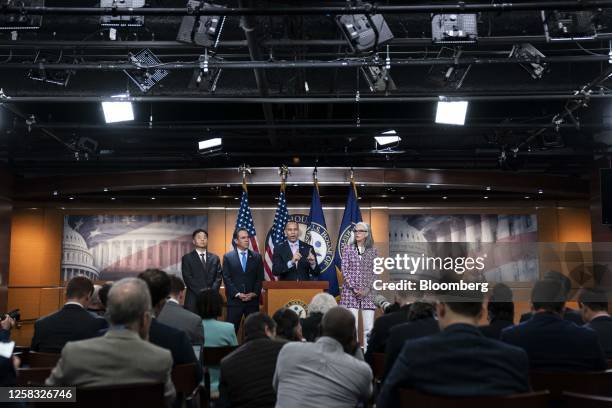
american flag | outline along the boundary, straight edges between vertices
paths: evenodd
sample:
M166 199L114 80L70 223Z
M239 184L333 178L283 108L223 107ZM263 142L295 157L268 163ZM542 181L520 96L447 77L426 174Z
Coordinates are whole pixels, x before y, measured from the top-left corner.
M251 211L248 200L248 194L247 190L246 185L243 185L243 192L241 198L240 206L236 222L236 229L240 228L244 228L248 231L249 235L250 243L249 248L255 252L259 252L256 234L256 230L255 229ZM234 246L233 239L231 244Z
M276 280L276 277L272 273L272 268L273 262L272 262L274 247L285 241L286 237L284 233L285 225L289 218L289 215L285 195L284 186L281 186L281 190L278 198L278 202L273 225L270 233L266 242L264 261L264 266L266 273L266 279L271 280Z

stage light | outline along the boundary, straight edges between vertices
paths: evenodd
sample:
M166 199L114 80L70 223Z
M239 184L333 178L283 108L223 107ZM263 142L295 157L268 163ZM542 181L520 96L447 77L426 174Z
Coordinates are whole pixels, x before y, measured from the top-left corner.
M373 15L369 18L365 15L345 15L337 16L336 20L341 30L345 36L354 52L360 53L369 51L393 39L394 36L382 15L378 14ZM376 32L379 34L377 39Z
M432 39L434 43L472 43L476 42L477 36L477 14L432 14L431 26L432 28Z
M17 30L30 30L39 29L42 25L42 15L29 15L25 13L18 14L0 14L0 30L8 30L12 31ZM24 7L39 7L44 8L45 2L44 0L21 0L13 2L9 1L8 4L2 4L7 6Z
M183 17L176 39L177 41L192 44L194 43L198 45L210 48L215 46L221 35L225 20L225 16L212 16L208 15L204 16L197 15L198 11L203 7L225 7L222 6L194 0L189 0L187 4L187 8L190 13L198 16L190 15Z
M594 22L595 16L593 12L589 11L563 11L553 10L551 11L541 11L541 16L547 41L558 41L595 39L597 36L597 29Z
M441 124L460 125L464 125L468 106L468 101L455 101L451 102L447 101L439 101L437 105L437 109L435 122Z
M433 65L428 72L428 78L433 84L439 87L452 88L457 89L461 88L468 74L471 69L471 65L460 65L450 64L448 65ZM458 48L442 47L438 53L437 58L440 59L446 58L456 60L461 58L463 51Z
M395 143L399 143L402 139L396 134L398 133L394 130L390 130L383 132L379 135L374 137L379 146L383 146Z
M545 58L545 55L537 49L532 44L526 43L514 45L509 57L521 60L532 60L535 58ZM531 75L533 79L541 79L547 68L548 63L530 62L522 63L519 65L526 70Z
M144 16L125 15L121 16L105 15L100 17L100 25L107 27L140 27L144 25ZM141 8L145 6L145 0L100 0L100 7L103 8L126 9Z
M107 102L102 102L102 106L104 113L106 123L113 123L117 122L130 121L134 120L134 115L132 103L128 101L105 101ZM127 97L127 95L118 95L111 98L123 98Z
M156 85L170 73L166 70L152 67L163 65L157 56L150 49L145 49L135 54L129 54L129 60L138 68L131 70L123 70L128 76L138 87L141 91L146 93L148 91Z
M200 151L210 149L217 146L221 146L222 144L222 138L214 138L210 139L204 140L198 143L198 147Z

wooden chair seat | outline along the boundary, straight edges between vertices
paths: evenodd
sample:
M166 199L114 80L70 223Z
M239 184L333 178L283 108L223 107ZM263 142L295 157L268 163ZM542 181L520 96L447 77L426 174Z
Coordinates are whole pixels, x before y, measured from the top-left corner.
M412 408L416 407L421 408L547 408L549 393L546 391L536 392L499 397L447 397L424 394L414 390L406 389L400 389L400 407L404 408Z
M190 363L188 364L183 364L175 366L172 371L171 377L177 393L177 399L179 395L186 401L199 401L199 407L208 407L208 397L205 392L201 392L203 388L196 380L196 363Z
M204 377L205 394L210 395L211 386L210 373L208 369L209 366L219 366L223 358L228 355L235 350L239 346L224 346L220 347L203 347L201 351L201 358L200 360L202 365Z

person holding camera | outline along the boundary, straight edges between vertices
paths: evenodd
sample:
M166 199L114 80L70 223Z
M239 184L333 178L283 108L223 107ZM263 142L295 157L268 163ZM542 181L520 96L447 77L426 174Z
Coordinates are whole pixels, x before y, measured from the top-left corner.
M16 309L16 310L4 315L0 323L0 342L10 342L10 332L12 328L16 326L16 320L18 320L19 310L20 309Z

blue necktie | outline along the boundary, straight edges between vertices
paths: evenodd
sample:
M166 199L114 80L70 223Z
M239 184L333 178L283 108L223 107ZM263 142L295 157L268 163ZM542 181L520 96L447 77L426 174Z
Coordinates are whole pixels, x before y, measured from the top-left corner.
M241 252L241 261L243 272L246 272L246 252Z

